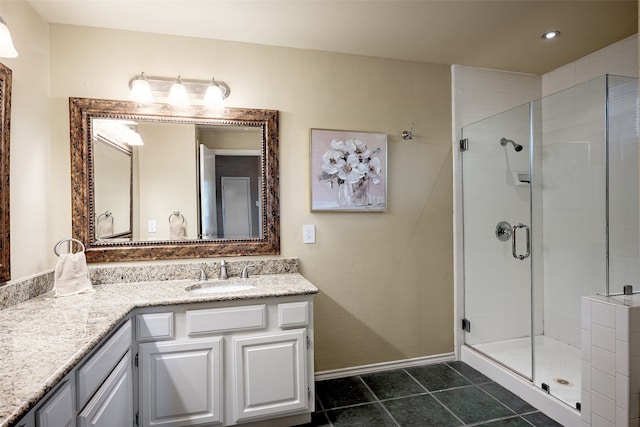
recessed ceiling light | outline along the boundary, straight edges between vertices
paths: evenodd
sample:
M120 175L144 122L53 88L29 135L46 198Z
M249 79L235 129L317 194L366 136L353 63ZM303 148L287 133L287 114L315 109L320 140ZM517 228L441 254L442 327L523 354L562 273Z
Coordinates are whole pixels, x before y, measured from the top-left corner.
M543 39L548 40L555 38L560 35L560 32L556 30L552 31L550 31L543 34L542 37Z

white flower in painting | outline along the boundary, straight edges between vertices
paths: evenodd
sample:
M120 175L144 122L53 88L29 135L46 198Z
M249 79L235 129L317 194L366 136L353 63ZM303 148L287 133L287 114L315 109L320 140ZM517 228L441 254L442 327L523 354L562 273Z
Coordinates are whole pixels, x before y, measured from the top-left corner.
M357 139L351 139L344 141L340 141L333 139L330 143L330 149L325 152L322 158L322 174L318 176L319 180L326 180L333 189L334 180L340 185L347 183L354 183L363 182L370 179L373 184L378 184L382 181L378 178L382 176L382 169L380 160L377 156L381 150L379 147L371 151L365 143Z
M341 141L336 141L338 140L333 139L330 144L330 146L333 150L343 152L341 153L345 153L346 152L345 143Z
M356 144L355 144L353 139L350 139L344 142L344 148L346 153L350 154L354 154L356 150Z
M367 159L370 157L371 153L366 144L363 142L359 140L354 140L355 149L354 153L360 157L362 159Z
M323 156L322 167L323 171L328 174L332 175L337 173L344 168L346 162L343 157L343 155L340 151L336 151L328 150Z
M358 182L359 180L363 178L366 172L362 167L360 160L355 154L352 154L347 157L346 164L342 170L338 172L338 176L341 180L352 183Z
M380 161L378 157L372 157L368 164L367 174L370 178L374 184L380 183L380 179L378 178L381 174L382 169Z

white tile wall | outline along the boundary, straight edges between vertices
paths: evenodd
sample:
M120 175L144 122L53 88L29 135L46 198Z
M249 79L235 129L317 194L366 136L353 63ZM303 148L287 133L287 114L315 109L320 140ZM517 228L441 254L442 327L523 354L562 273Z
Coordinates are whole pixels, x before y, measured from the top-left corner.
M636 295L621 303L613 298L596 297L583 297L582 302L582 312L592 314L582 318L582 333L590 335L590 339L583 341L582 398L582 420L593 425L638 426L640 415L640 332L633 332L640 329L640 295Z
M531 75L459 66L452 66L453 127L454 143L456 147L460 136L460 129L464 126L522 104L593 79L606 73L634 76L638 76L638 37L635 35L542 76ZM567 229L557 230L544 230L544 235L565 236L568 242L576 242L587 251L578 259L573 248L552 247L552 253L545 253L545 265L534 273L534 277L556 278L542 287L543 279L536 282L536 333L544 333L575 346L579 345L580 315L579 306L567 304L566 300L577 300L580 296L591 294L603 284L603 273L594 274L583 267L603 264L600 248L604 245L601 217L584 217L583 212L600 213L601 209L583 209L580 213L573 207L559 207L555 210L545 204L545 210L534 210L534 215L544 216L545 224L577 224L573 232L566 234ZM635 283L635 277L640 275L630 262L640 257L640 247L631 243L640 239L640 230L634 229L612 229L614 235L633 236L625 240L613 241L611 248L612 254L610 267L616 283ZM579 138L574 131L596 121L587 119L598 113L593 111L590 116L579 110L571 114L566 108L585 105L588 95L578 94L572 99L565 99L555 105L545 105L544 111L551 114L545 125L547 129L561 129L568 124L572 125L563 141L572 141ZM456 245L456 259L462 261L462 218L460 150L454 149L454 205ZM560 162L560 171L577 174L576 185L547 194L548 198L542 201L546 204L553 200L566 200L565 195L591 188L591 193L585 194L587 198L594 194L603 194L604 190L597 181L589 180L586 184L578 179L587 172L574 163L569 170ZM456 262L456 330L464 314L463 295L463 262ZM563 144L570 148L559 161L575 158L577 145ZM591 236L592 244L583 244L582 236ZM489 286L485 292L495 295L497 288ZM621 153L622 158L629 163L633 157ZM548 161L550 151L538 153ZM549 177L547 181L560 180L564 177ZM462 337L459 332L455 342L462 343ZM541 235L533 236L536 241L541 242ZM598 230L598 236L593 237L593 230ZM626 259L617 255L626 254Z
M588 81L606 74L612 74L638 78L638 35L636 34L575 61L548 73L542 76L542 96L546 96Z
M609 193L609 246L610 250L609 273L609 285L611 293L621 293L624 285L630 284L637 288L640 288L640 221L638 177L640 172L638 157L638 83L633 79L622 79L611 76L609 88L609 174L610 178Z
M570 88L542 99L542 183L544 190L542 196L543 211L541 224L543 229L544 319L544 334L574 346L580 346L580 307L577 303L583 295L592 295L603 291L606 280L606 200L605 196L606 172L605 120L605 81L601 80Z
M612 320L611 313L601 307L597 307L594 321L592 302L571 305L569 301L578 300L596 286L602 286L602 277L590 274L572 275L565 267L553 263L544 265L544 272L553 271L564 280L559 287L546 284L544 289L536 288L536 333L550 334L577 346L582 339L583 374L582 391L582 417L585 425L628 425L640 426L640 353L636 355L629 345L629 373L625 375L617 372L616 363L623 361L616 355L627 350L620 343L631 337L624 332L636 325L640 333L640 310L631 310L631 316L638 316L634 322L625 321L625 313L615 310ZM458 322L465 315L464 296L464 277L462 229L461 156L457 147L462 127L513 107L588 81L606 73L638 77L638 37L635 35L542 76L538 76L458 66L452 66L454 180L455 290L456 311L455 326L457 347L462 344L463 338ZM548 111L565 114L561 117L550 116L546 124L551 129L559 129L571 119L573 127L578 129L591 122L582 120L584 112L572 114L566 110L567 106L583 105L588 95L580 94L571 100L549 107ZM637 266L640 248L629 246L632 240L637 243L640 239L631 233L633 239L613 243L613 272L621 271L621 281L637 273L620 259L615 259L615 254L630 253ZM489 297L481 300L489 318L496 305L510 304L505 298L497 300L498 288L493 286L503 276L494 273L489 281L481 284L478 291ZM611 392L611 381L615 377L615 396L605 396L597 390L595 399L598 412L591 415L593 380L591 373L599 368L601 373L597 385ZM559 217L565 214L574 222L578 219L583 220L582 228L575 228L574 233L584 232L584 228L599 225L596 217L578 217L568 208L550 213ZM571 269L577 274L584 273L584 267L601 262L601 257L595 252L572 265ZM597 331L596 346L592 345L592 320L600 327L614 329L616 344L613 348L603 348L611 344L611 331ZM495 315L491 325L501 337L508 332L504 321L499 322ZM577 282L585 280L576 294L564 290L571 280ZM572 248L560 249L555 254L571 262ZM585 170L568 164L579 179ZM622 149L614 154L628 160L630 154ZM484 259L480 258L475 273L482 274ZM581 186L592 188L598 183L587 179ZM619 398L629 383L630 398ZM629 229L620 229L619 236L629 235ZM551 151L542 151L533 156L548 156ZM542 277L543 270L533 272L535 277ZM543 215L543 210L534 210L534 215ZM569 160L576 150L566 152ZM610 403L612 398L616 403L613 412ZM596 245L604 244L598 237ZM625 164L624 170L634 170ZM556 197L562 199L563 195L560 191ZM597 361L593 362L594 347ZM541 280L534 286L542 286ZM542 299L545 294L552 298ZM541 323L545 313L545 324ZM604 162L601 166L604 174Z
M479 303L473 307L464 307L464 280L462 219L462 189L461 156L458 147L462 127L495 114L502 112L540 97L541 89L541 76L506 72L453 65L452 70L452 78L454 157L454 220L455 249L456 315L455 321L456 341L458 346L462 344L463 338L459 328L460 320L465 314L472 320L474 331L486 331L494 336L507 338L522 335L523 324L514 328L513 322L505 322L503 317L494 308L499 303L501 307L514 310L517 314L518 308L509 302L502 291L505 287L506 272L502 271L497 274L490 266L496 256L501 260L511 258L510 252L505 250L505 245L498 245L495 252L487 253L483 246L486 242L499 243L493 235L495 225L503 216L500 212L500 205L495 205L493 211L482 214L474 212L477 221L484 221L485 236L478 236L480 245L475 253L476 261L470 261L467 270L468 274L476 276L478 285L474 294L472 281L468 283L467 293L477 299ZM501 148L498 141L502 135L494 135L490 137L485 136L488 143L486 148ZM506 161L503 153L500 157L488 157L500 163L502 171ZM506 188L505 177L496 175L500 188ZM499 197L492 202L483 202L485 206L490 208L492 203L500 203ZM496 171L495 164L489 163L486 169ZM488 335L476 337L478 341L489 339ZM516 161L525 159L527 154L515 158ZM538 315L540 331L542 327L541 316ZM526 163L515 168L527 169ZM521 215L516 212L511 215L516 218ZM473 195L473 191L468 191L467 196ZM474 240L468 235L468 242ZM514 128L508 131L513 135ZM511 298L520 296L511 294ZM518 136L508 136L513 139ZM540 311L542 305L540 296Z
M580 88L574 87L602 76L606 73L638 77L638 36L634 35L542 76L544 157L543 161L544 249L544 334L574 345L579 345L580 313L577 307L572 309L570 302L583 296L603 292L607 274L605 262L606 239L605 220L605 162L604 81L591 83ZM625 129L619 124L623 119L616 111L635 111L627 105L637 98L637 85L630 84L620 86L609 94L616 98L610 105L610 140L613 152L610 156L610 181L611 200L609 240L610 249L609 279L613 289L621 292L623 284L640 284L639 260L640 256L640 230L638 218L638 172L637 129ZM635 120L624 120L631 124Z

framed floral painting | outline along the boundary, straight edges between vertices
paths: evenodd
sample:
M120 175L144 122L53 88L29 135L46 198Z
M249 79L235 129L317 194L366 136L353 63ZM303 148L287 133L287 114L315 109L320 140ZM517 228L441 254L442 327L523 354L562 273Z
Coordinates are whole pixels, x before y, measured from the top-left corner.
M311 211L386 211L387 171L387 135L382 133L311 129Z

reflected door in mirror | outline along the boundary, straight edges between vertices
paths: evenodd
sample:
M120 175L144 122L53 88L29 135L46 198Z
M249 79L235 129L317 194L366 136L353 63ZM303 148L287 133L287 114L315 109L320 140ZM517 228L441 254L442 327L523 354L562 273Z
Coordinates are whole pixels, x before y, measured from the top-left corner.
M211 149L201 144L200 149L200 168L201 173L200 190L201 222L200 227L202 238L217 239L259 238L261 231L261 186L260 165L261 159L259 150L221 150Z

